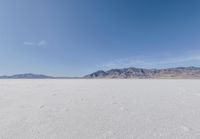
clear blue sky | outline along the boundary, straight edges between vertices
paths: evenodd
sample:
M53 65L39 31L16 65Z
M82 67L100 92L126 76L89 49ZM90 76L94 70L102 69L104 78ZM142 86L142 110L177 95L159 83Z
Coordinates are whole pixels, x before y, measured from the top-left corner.
M87 74L100 69L119 68L130 67L130 66L150 68L158 68L182 66L200 66L200 0L0 0L0 75L22 73L37 73L54 75L59 76L78 76Z

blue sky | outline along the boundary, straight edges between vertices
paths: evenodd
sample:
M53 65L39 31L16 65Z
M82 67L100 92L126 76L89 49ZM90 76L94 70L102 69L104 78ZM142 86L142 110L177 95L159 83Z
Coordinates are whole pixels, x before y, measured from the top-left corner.
M183 66L200 66L200 0L17 0L0 0L0 7L0 75L5 75L20 73L38 73L59 76L81 76L100 69L121 68L133 66L137 67L152 68L159 68Z

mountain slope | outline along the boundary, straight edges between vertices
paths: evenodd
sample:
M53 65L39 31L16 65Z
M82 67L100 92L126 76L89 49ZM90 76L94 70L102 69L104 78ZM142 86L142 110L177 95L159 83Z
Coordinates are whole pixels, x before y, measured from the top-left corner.
M85 78L122 78L137 78L141 79L146 78L184 78L188 79L193 78L199 78L200 80L200 68L198 67L179 67L175 68L159 69L147 69L131 67L130 68L118 69L113 69L106 71L98 71L91 74L85 76Z

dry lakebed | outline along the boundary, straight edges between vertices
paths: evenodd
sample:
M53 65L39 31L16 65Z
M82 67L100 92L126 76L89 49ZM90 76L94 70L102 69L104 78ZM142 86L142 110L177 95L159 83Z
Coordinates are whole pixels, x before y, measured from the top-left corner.
M143 79L59 79L38 79L6 80L0 80L0 138L3 139L200 139L200 80L162 80L152 79L147 80Z

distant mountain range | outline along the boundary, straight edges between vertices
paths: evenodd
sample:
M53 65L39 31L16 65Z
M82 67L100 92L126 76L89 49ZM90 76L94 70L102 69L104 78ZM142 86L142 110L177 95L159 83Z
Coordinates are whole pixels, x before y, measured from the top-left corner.
M143 79L147 78L152 79L190 79L200 79L200 68L198 67L179 67L175 68L157 69L147 69L131 67L130 68L118 69L113 69L106 71L101 70L85 76L84 78L90 78L88 79L99 78L119 78L123 79L130 78Z
M125 79L133 78L134 79L200 79L200 67L179 67L175 68L157 69L148 69L131 67L129 68L117 69L113 69L106 71L100 70L96 72L90 74L83 77L58 77L50 76L39 74L26 73L24 74L19 74L8 76L0 76L0 79L103 79L105 78L110 79L114 78Z

